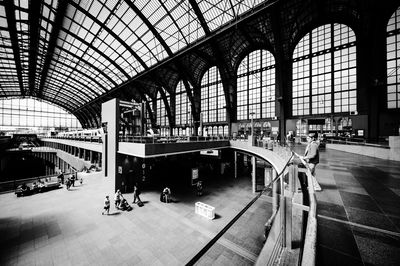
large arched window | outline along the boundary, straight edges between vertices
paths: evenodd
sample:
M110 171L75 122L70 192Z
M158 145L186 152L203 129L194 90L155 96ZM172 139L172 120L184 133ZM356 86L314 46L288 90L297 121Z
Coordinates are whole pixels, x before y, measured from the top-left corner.
M226 113L225 109L226 105L223 87L219 71L217 67L211 67L204 75L201 82L201 110L203 118L203 123L212 122L221 122L226 121Z
M175 99L175 122L176 126L181 126L188 125L190 122L191 111L189 98L187 96L185 86L183 82L184 81L180 81L177 86L176 90Z
M391 17L387 26L387 107L390 109L400 108L400 44L400 6L396 11Z
M157 125L164 127L168 126L169 124L168 118L166 110L165 105L160 92L158 92L157 103L156 117ZM170 103L170 97L167 91L165 90L164 89L165 95L166 95L168 104Z
M254 113L252 118L270 118L275 117L275 60L272 54L265 50L256 50L245 57L238 67L237 76L237 120L246 120L251 118L250 114Z
M293 58L293 89L292 94L293 108L292 113L294 116L337 113L356 111L357 106L356 95L356 59L355 34L348 26L340 24L327 24L317 28L303 37L297 45L294 51Z
M20 128L34 127L44 129L56 128L56 129L64 131L70 130L83 129L76 117L55 105L29 98L19 99L15 98L13 99L0 99L0 130L3 126L7 127Z

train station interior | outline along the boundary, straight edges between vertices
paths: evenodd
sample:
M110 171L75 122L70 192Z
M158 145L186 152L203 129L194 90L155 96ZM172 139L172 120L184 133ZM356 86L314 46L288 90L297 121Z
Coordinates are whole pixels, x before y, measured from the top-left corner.
M120 0L0 0L0 265L400 265L400 2L396 0L234 0L142 1ZM314 147L313 159L307 158Z

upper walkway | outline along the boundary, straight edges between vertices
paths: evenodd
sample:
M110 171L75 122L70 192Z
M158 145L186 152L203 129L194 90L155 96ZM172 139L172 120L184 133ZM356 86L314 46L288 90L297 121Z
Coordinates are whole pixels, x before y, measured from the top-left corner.
M317 214L318 228L317 265L399 265L400 259L400 163L393 161L380 159L329 149L321 151L321 159L316 171L317 178L322 188L321 192L316 193L318 204ZM304 151L304 146L295 148Z

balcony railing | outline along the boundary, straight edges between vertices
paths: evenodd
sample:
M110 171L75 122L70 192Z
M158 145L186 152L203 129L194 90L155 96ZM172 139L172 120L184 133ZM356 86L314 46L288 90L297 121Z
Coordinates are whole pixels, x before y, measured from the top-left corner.
M97 136L88 137L90 136L77 137L59 136L47 136L49 137L44 137L42 138L51 139L59 139L64 140L81 141L88 142L99 143L103 143L102 138Z
M225 141L229 140L229 138L225 136L171 136L167 136L163 137L159 136L143 136L123 135L119 135L119 142L142 143L154 143L152 144L161 143L166 143L189 142L212 141Z

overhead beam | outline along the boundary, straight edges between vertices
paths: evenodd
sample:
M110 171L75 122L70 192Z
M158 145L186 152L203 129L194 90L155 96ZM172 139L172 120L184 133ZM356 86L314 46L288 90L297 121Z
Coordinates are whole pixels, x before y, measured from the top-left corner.
M75 71L93 82L105 91L106 91L106 89L103 85L103 84L99 82L99 81L85 73L79 70L74 69L76 70ZM67 69L69 68L71 69L73 68L69 65L61 61L56 63L63 66ZM87 87L87 90L92 92L92 93L96 95L96 97L100 96L100 94L94 90L89 87L85 86L86 89ZM55 71L61 74L61 75L65 75L65 72L62 72L55 69L51 70L54 71ZM77 80L73 77L68 77L74 80Z
M86 91L83 91L79 88L77 88L80 93L88 97L89 99L94 98L89 95L89 93L88 95ZM65 73L61 71L55 69L53 70L52 71L60 75L61 76L65 76ZM79 80L74 77L67 77L72 80L73 80L77 83L79 84L80 82L80 80ZM93 90L89 88L87 89L96 95L100 95L98 93ZM57 91L58 93L60 92L58 91ZM85 87L86 89L86 86Z
M166 51L168 55L168 56L172 56L173 54L171 50L164 40L155 28L150 22L144 14L135 6L133 2L129 0L125 0L125 1L129 6L137 15L145 24L149 29L152 33L157 39Z
M172 16L170 10L167 9L164 3L166 1L160 0L159 1L160 5L163 7L167 14L170 18L175 26L178 30L185 41L186 45L188 45L189 44L185 36L182 31L180 26L178 25L176 21Z
M112 36L123 45L125 49L127 49L143 67L145 70L150 69L147 65L135 51L113 31L104 24L102 23L95 17L86 10L79 5L74 2L71 2L71 5L75 7L78 10L83 13L88 17L100 25L101 25L102 30L103 29ZM110 12L110 16L114 14L114 11ZM118 6L119 5L116 5L114 9Z
M107 75L97 67L88 61L81 57L79 57L75 54L68 50L67 50L63 47L61 47L57 46L57 49L61 50L66 53L76 58L81 61L86 65L91 66L89 67L95 70L100 74L103 76L112 83L116 86L118 85L115 81L115 80L111 78L111 77ZM105 92L107 92L106 90Z
M68 4L68 0L59 0L57 10L51 32L49 41L46 55L42 70L40 77L40 82L38 90L38 96L41 97L43 93L43 89L48 75L48 71L53 57L57 42L66 12Z
M16 25L15 10L14 1L12 0L5 0L4 3L5 11L7 19L8 28L10 36L15 63L15 65L17 73L18 81L22 97L23 95L24 97L26 93L24 87L22 76L22 66L20 58L21 56L19 51L19 47L17 33Z
M68 34L72 36L79 41L92 49L103 57L118 69L125 77L129 79L130 77L128 73L118 64L112 60L112 59L90 43L89 44L86 40L64 28L61 29L61 30Z
M189 2L191 5L196 15L200 22L200 24L202 27L206 35L206 36L210 36L211 32L208 26L200 9L196 1L194 0L189 0Z
M35 91L37 64L39 37L39 21L40 13L42 5L37 3L33 3L33 1L29 1L29 11L28 15L29 21L29 61L28 59L29 65L28 79L29 89L29 94L34 96Z
M148 75L160 68L167 66L169 64L175 64L174 62L179 58L190 52L194 51L203 45L211 41L217 37L238 26L244 23L257 16L262 14L273 5L280 0L276 0L273 2L269 2L263 3L258 6L250 12L246 12L238 16L236 20L231 22L226 26L217 31L212 34L207 35L186 48L181 50L172 56L163 60L163 61L150 68L149 69L138 74L130 80L127 81L117 86L93 101L87 103L77 109L78 110L83 108L87 105L89 105L101 100L101 98L106 97L113 92L122 88L132 82ZM128 5L131 4L126 0Z
M69 104L75 108L79 107L80 106L82 101L84 101L86 100L78 95L80 94L75 95L76 97L69 96L65 94L59 94L61 95L56 96L65 100L65 104L66 103ZM56 95L56 91L51 89L47 93L43 95L42 99L44 99L47 97L48 97L48 101L54 102L58 100L53 96ZM59 101L63 103L64 103L64 101ZM70 109L72 111L76 109ZM51 96L52 98L49 97Z

